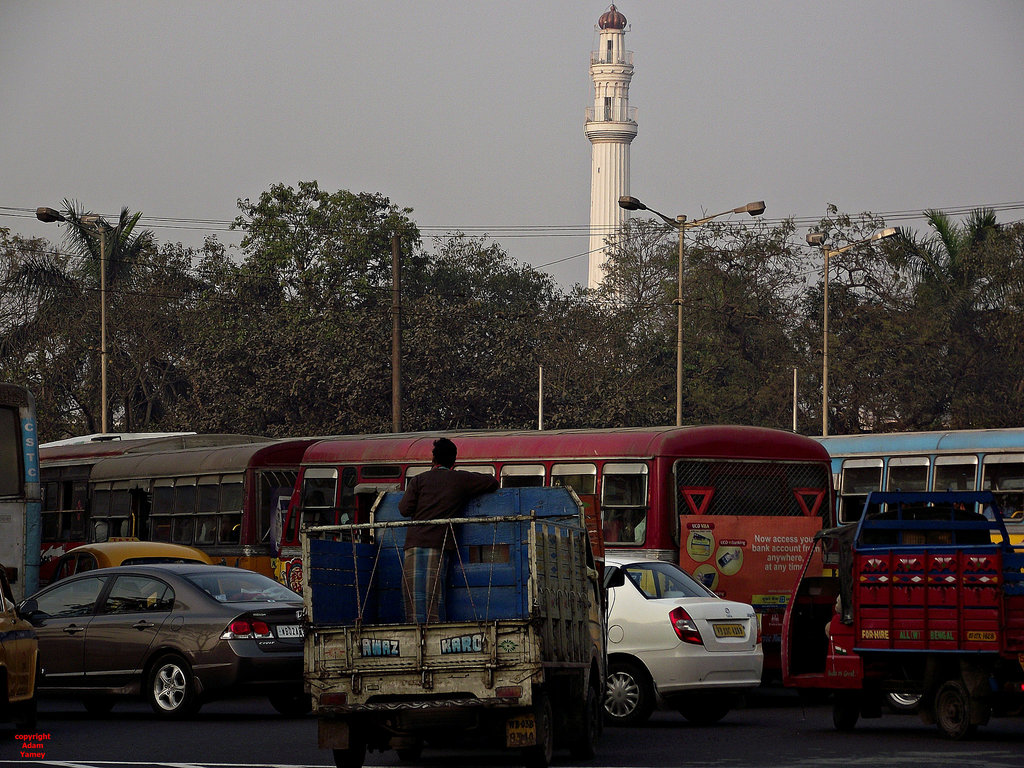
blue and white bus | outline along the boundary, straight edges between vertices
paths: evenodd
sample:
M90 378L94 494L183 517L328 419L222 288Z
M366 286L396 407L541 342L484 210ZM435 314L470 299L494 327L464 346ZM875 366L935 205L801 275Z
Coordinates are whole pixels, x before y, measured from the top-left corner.
M0 383L0 562L6 568L16 602L37 590L40 556L41 514L38 448L34 402L31 394L25 387Z
M854 522L859 518L867 494L872 491L910 491L987 490L993 492L1002 510L1014 543L1024 541L1024 428L903 433L874 433L816 438L830 454L837 496L837 518L839 523Z

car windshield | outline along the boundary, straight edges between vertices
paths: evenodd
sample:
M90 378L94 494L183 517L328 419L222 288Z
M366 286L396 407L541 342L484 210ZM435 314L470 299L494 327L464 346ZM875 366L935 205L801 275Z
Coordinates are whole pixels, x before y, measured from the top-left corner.
M653 561L641 563L633 563L622 566L627 577L648 599L691 597L705 598L714 594L688 574L671 563Z
M297 602L301 600L300 596L277 582L260 574L239 569L231 569L214 572L195 572L184 575L187 580L220 602Z

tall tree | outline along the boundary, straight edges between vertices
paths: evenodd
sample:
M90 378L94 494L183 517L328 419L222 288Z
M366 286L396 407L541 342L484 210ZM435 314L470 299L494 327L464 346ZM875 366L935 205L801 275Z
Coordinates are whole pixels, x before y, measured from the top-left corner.
M418 230L407 214L380 194L321 191L316 182L300 182L296 188L276 183L254 203L241 200L235 226L243 230L243 261L237 265L221 251L208 252L199 267L207 283L194 309L197 344L186 366L194 388L183 412L202 430L255 432L275 435L385 430L390 423L390 290L393 235L400 236L402 261L411 280L423 266ZM208 323L210 317L221 317L220 323Z

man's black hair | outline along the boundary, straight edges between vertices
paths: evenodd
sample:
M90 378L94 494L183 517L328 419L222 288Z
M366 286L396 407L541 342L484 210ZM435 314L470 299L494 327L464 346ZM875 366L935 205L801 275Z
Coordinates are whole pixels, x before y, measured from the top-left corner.
M450 468L454 466L457 456L457 447L451 440L442 437L438 439L433 443L432 458L434 464Z

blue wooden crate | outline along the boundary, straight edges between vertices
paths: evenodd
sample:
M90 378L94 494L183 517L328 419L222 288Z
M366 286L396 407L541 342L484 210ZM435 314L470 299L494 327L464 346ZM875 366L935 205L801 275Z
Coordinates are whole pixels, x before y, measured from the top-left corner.
M378 551L374 545L313 539L309 543L310 567L307 577L312 596L313 615L311 620L316 624L352 624L361 616L362 620L370 622L377 620L376 607L371 580L374 573L373 564Z

